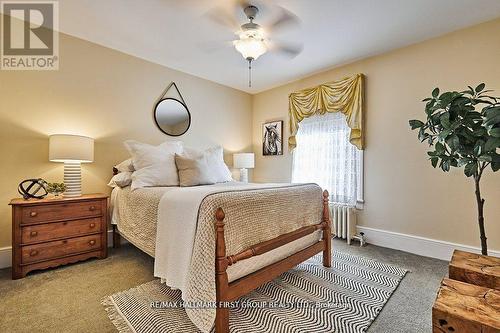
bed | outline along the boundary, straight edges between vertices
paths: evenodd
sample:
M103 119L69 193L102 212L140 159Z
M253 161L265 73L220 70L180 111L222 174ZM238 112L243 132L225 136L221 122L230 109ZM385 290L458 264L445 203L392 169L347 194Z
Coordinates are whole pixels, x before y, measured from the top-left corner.
M155 258L155 275L172 288L180 289L185 303L199 305L185 308L188 316L201 331L209 332L215 324L216 333L229 332L229 303L248 293L317 253L323 252L323 266L331 266L331 226L328 205L328 193L315 184L246 184L238 182L184 188L178 187L164 187L144 188L131 191L129 187L113 189L110 206L114 245L118 247L121 236L144 252Z

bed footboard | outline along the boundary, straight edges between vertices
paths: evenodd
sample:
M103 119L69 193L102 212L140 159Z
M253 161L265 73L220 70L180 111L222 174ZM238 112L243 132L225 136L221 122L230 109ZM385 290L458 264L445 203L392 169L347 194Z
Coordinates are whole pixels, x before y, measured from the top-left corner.
M222 208L218 208L215 213L216 260L215 264L216 280L216 295L217 301L216 320L215 325L216 329L216 333L225 333L229 332L229 309L224 302L231 302L248 293L265 283L272 280L283 273L318 253L323 251L323 265L326 267L331 267L331 224L328 204L329 198L328 190L323 192L323 215L321 223L300 228L294 231L255 245L235 255L227 256L224 234L224 222L225 214ZM321 229L323 234L322 240L286 258L230 283L228 281L227 268L239 261L263 254L291 242L306 236Z

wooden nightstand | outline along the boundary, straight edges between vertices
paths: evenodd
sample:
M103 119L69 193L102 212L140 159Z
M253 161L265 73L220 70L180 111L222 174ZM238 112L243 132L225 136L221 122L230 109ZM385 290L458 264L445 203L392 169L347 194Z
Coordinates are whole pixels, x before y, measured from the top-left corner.
M101 194L90 194L75 198L25 199L14 199L9 203L12 207L12 279L18 279L24 277L29 271L48 268L75 262L93 257L106 258L107 254L107 195Z

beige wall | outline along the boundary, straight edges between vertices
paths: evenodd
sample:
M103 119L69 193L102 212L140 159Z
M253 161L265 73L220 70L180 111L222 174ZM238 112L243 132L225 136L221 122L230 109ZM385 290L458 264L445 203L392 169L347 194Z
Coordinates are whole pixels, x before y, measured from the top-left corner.
M10 246L11 232L11 220L10 209L7 205L11 198L17 196L17 184L25 178L41 177L49 181L62 181L62 164L48 162L48 135L58 133L82 134L95 138L95 163L83 165L83 192L110 192L106 185L110 177L112 165L126 158L127 154L121 143L128 138L154 144L174 139L165 135L156 128L152 116L152 109L156 100L171 81L176 82L192 114L192 124L188 132L179 138L187 145L200 148L220 144L225 148L230 166L231 152L251 150L251 95L218 84L176 71L103 47L76 38L60 34L60 69L56 71L0 71L0 154L1 158L0 187L0 248Z
M256 157L255 180L265 182L273 181L288 182L291 177L291 156L286 147L283 157L263 157L261 151L261 128L263 121L283 119L287 125L288 94L294 91L357 73L364 73L366 77L366 103L365 206L360 215L360 224L364 226L475 246L479 246L476 209L472 180L464 177L462 170L456 169L448 174L432 168L426 158L426 145L417 142L416 133L409 130L408 120L424 117L422 99L429 96L432 89L437 86L446 90L461 90L468 86L484 82L500 96L500 19L452 33L448 35L320 73L292 83L255 95L253 99L253 141ZM482 182L485 203L486 228L490 249L500 249L500 173L493 174L489 168ZM283 135L288 138L288 124Z

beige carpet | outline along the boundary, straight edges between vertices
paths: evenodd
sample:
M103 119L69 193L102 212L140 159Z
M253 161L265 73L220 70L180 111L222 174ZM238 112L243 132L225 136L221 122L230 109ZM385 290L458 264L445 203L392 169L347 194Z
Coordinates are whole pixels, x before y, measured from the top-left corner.
M117 251L110 250L110 256L104 260L92 260L55 269L29 274L26 278L14 281L10 279L10 269L0 269L0 332L16 333L21 332L117 332L100 303L103 297L137 286L153 279L153 259L133 247L125 246ZM349 253L374 259L378 261L396 265L410 270L369 329L367 333L398 332L429 332L431 328L431 309L440 281L447 271L446 262L370 245L361 249L356 246L348 246L342 241L334 240L334 248Z
M10 280L10 269L0 270L0 332L16 333L27 332L116 332L115 328L108 318L100 303L103 296L133 287L152 279L153 265L153 259L130 246L124 246L118 251L111 251L107 259L99 260L93 259L81 263L29 274L26 278L17 280Z

